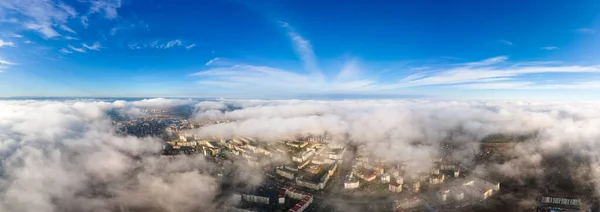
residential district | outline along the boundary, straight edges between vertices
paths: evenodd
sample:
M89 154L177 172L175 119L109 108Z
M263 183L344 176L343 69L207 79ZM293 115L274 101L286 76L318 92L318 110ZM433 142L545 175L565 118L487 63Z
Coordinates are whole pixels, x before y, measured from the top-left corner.
M192 155L202 155L216 164L231 164L235 163L261 170L264 175L263 183L251 186L236 183L227 187L227 192L221 191L219 197L223 202L219 208L223 211L241 212L256 211L287 211L291 212L312 211L401 211L471 211L476 205L485 208L486 201L503 192L503 185L497 179L473 174L470 167L448 159L445 155L433 158L423 164L433 164L419 170L406 170L412 164L420 161L391 161L370 152L366 146L359 143L333 142L327 134L296 136L285 139L268 141L247 137L228 138L214 137L199 137L193 134L193 129L223 121L207 121L203 122L187 120L184 116L172 115L169 111L146 109L147 115L113 121L119 132L140 136L156 136L164 139L163 157L167 159ZM583 203L579 198L549 194L542 194L538 198L538 205L529 211L578 211ZM224 181L226 174L216 174L215 181ZM489 149L482 149L482 154L490 153ZM221 188L215 187L215 192Z

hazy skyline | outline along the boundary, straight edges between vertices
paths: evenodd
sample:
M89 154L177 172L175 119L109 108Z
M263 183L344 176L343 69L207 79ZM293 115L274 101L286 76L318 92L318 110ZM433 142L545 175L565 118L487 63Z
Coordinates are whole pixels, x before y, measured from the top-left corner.
M550 99L567 100L598 99L596 94L600 89L600 67L597 58L600 3L591 0L568 5L557 1L536 2L510 1L465 1L441 4L437 2L353 2L341 4L335 1L176 1L95 0L75 1L36 0L8 0L0 2L0 97L21 96L209 97L242 98L414 98L469 99Z

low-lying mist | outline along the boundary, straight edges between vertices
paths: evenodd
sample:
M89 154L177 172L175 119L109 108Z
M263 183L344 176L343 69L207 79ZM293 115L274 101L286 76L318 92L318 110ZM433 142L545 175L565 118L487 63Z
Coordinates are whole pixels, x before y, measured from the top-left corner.
M119 110L132 116L143 115L146 107L170 108L183 105L193 107L195 111L189 119L197 121L218 120L222 122L189 131L200 137L252 137L266 142L291 138L298 135L329 135L335 143L361 143L379 159L397 161L409 161L414 172L431 165L431 159L444 155L445 146L450 145L458 147L449 156L452 160L473 166L475 174L499 176L516 184L526 185L535 181L539 189L547 187L545 183L554 182L557 190L571 190L596 194L600 191L600 129L600 102L513 102L372 100L318 101L302 100L268 101L260 100L204 101L160 99L150 99L136 102L66 101L0 101L0 211L187 211L215 211L215 196L221 193L214 175L222 167L206 160L202 155L166 159L160 157L162 142L159 138L123 136L116 133L108 112L112 110ZM501 160L477 162L482 140L496 134L512 136L525 135L525 139L514 144ZM246 176L238 176L233 180L240 181L251 179L256 184L262 171L244 167ZM525 200L519 204L529 204Z

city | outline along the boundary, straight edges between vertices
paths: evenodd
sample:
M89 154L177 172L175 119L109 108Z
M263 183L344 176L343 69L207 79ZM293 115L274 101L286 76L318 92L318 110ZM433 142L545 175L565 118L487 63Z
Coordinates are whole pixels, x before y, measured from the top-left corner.
M501 176L479 175L475 172L475 164L464 164L452 160L453 149L460 148L450 142L442 142L442 154L425 161L396 161L377 156L361 143L332 140L329 135L295 135L285 139L267 141L246 137L225 138L219 137L198 137L193 131L208 125L231 122L227 120L188 120L185 115L164 109L145 109L148 115L126 118L113 122L118 132L139 136L158 136L164 141L162 155L166 160L193 155L201 155L217 164L239 164L261 170L264 181L257 185L249 185L245 183L227 185L228 194L219 195L222 211L344 211L344 207L350 207L354 210L389 211L481 211L498 210L497 206L489 203L497 201L498 197L509 192L504 190L515 186L500 183L504 180ZM488 160L496 160L514 147L515 143L528 139L532 135L516 136L507 136L496 134L482 140L479 152L475 157L476 163L484 163ZM578 197L557 195L550 192L538 197L538 202L530 211L543 211L547 209L566 211L583 209L585 203ZM215 182L225 182L225 173L215 174Z
M600 212L600 56L600 1L470 0L451 1L419 0L117 0L0 0L0 212Z

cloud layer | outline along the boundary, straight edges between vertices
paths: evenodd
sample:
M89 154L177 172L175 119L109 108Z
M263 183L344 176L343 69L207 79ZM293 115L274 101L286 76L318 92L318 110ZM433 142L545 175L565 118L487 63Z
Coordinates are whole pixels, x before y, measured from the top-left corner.
M548 175L565 175L581 188L590 184L596 185L596 192L600 191L600 176L597 168L600 163L598 156L600 133L597 129L600 125L600 111L597 102L494 102L464 101L386 101L382 100L364 101L313 101L292 100L288 101L250 101L208 102L198 105L197 119L230 120L231 122L209 126L195 130L198 134L206 136L247 136L271 140L286 138L295 135L319 135L327 132L338 142L352 141L362 143L378 157L389 160L412 161L411 171L419 171L431 164L429 158L440 156L444 148L442 142L458 146L450 158L465 164L477 165L476 172L485 175L516 180L523 183L525 179L536 178L541 185L531 185L540 191L553 187L556 183L546 179ZM495 134L530 136L525 142L519 142L507 152L503 161L480 164L474 161L480 151L480 140ZM557 158L567 165L552 168L552 158ZM587 163L576 162L577 158L587 158ZM235 110L230 108L242 108Z
M110 119L106 115L108 110L133 106L126 102L116 102L68 101L64 102L50 101L0 101L0 157L3 161L0 172L0 211L13 212L62 211L211 211L214 206L211 201L218 190L218 183L212 176L217 168L200 157L181 157L169 160L159 157L162 148L160 140L155 138L139 138L116 135ZM161 99L135 103L141 105L156 105Z
M194 120L229 120L230 122L211 125L195 130L199 136L221 136L228 137L247 136L269 141L303 135L328 133L337 142L361 142L377 157L382 159L410 161L410 171L418 171L430 165L429 158L441 155L443 141L458 146L451 158L466 164L477 165L476 172L509 178L519 181L532 177L544 181L544 176L559 170L579 185L591 183L600 192L600 160L598 156L600 133L600 102L491 102L469 101L408 101L386 100L354 101L307 101L303 100L269 101L260 100L204 101L165 99L149 99L135 102L119 101L111 102L89 101L0 101L0 158L3 162L0 171L0 211L212 211L216 205L212 202L219 191L213 174L220 169L200 157L184 157L168 160L158 156L161 149L161 141L155 138L139 138L117 135L106 112L115 109L138 114L140 108L153 107L163 108L186 105L195 107ZM487 136L499 133L509 135L533 135L525 141L515 144L507 159L502 162L475 164L473 160L480 151L478 142ZM257 170L250 169L236 179L251 179L255 183L261 180ZM553 168L547 164L551 158L558 158L569 166Z

